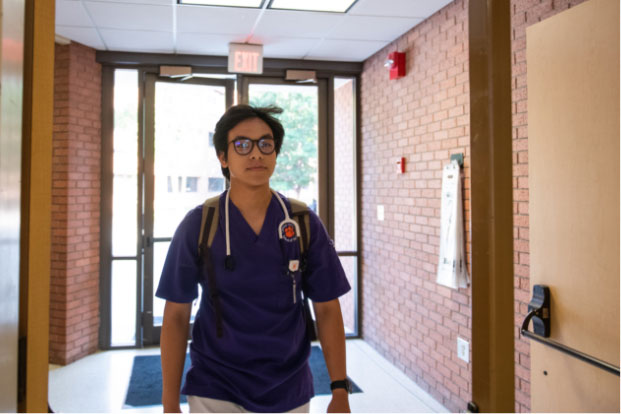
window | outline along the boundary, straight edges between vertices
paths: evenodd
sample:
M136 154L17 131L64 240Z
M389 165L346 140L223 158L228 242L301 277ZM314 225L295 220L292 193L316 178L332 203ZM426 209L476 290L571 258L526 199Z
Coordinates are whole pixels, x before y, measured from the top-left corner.
M208 182L208 191L211 192L220 192L224 191L224 178L220 177L209 177Z
M186 177L186 183L185 192L197 192L198 190L198 185L199 177Z

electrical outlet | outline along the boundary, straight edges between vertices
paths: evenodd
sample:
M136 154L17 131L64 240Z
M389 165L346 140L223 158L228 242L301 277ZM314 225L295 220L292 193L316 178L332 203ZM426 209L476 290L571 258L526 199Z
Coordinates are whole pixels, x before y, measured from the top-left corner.
M382 205L378 205L377 208L377 216L378 220L383 221L384 219L384 206Z
M458 337L457 340L457 354L458 358L459 358L467 363L469 363L469 342L463 339Z

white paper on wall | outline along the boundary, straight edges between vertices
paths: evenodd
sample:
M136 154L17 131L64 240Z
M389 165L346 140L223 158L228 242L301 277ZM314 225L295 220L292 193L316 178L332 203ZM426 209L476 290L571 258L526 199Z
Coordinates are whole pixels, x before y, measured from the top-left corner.
M469 278L466 265L463 220L463 213L460 168L456 160L443 167L441 211L441 228L440 251L437 275L437 283L454 289L467 287L469 283Z

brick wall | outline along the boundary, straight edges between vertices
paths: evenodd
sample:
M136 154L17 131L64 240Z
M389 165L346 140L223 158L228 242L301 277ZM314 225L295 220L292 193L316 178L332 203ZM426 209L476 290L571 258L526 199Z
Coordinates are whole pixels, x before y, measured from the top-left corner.
M101 72L100 65L95 62L95 50L76 43L55 46L55 74L52 191L52 246L50 316L50 362L65 365L97 350L99 323L99 246L100 184L100 130Z
M584 1L585 0L511 0L512 24L512 52L513 154L514 235L515 337L515 369L516 377L515 412L530 412L530 351L529 340L520 337L520 326L527 313L527 308L531 295L529 279L529 263L528 164L527 108L526 27L552 16Z
M456 0L367 60L361 77L362 171L362 214L363 334L366 340L451 411L464 410L471 397L470 366L455 357L457 336L470 340L470 289L450 290L434 284L439 242L441 168L455 152L465 152L464 185L465 224L468 256L470 251L469 126L467 0ZM529 265L527 93L526 76L526 28L585 0L511 0L512 30L513 147L515 311L516 412L530 412L530 342L520 337L519 330L530 300ZM405 51L407 55L407 76L392 82L382 65L389 52L394 50ZM406 174L399 176L393 173L394 164L400 156L406 157ZM377 205L385 205L385 221L378 221L376 215Z
M452 412L464 410L471 395L470 365L456 357L456 341L458 336L471 341L470 288L455 290L435 284L439 247L440 219L440 193L442 169L453 153L465 153L464 181L465 222L468 241L470 214L469 110L467 4L466 0L456 0L367 60L361 78L362 211L363 333L364 339ZM388 53L395 50L406 52L406 77L391 81L387 70L383 65ZM406 173L400 176L394 172L396 159L406 157ZM379 221L376 213L378 204L385 207L385 221Z

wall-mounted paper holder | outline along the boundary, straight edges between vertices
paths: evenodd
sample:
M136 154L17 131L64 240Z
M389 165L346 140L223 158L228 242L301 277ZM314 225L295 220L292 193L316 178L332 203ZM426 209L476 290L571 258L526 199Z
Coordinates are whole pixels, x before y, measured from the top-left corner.
M464 161L464 157L463 153L459 153L455 154L452 154L450 158L451 161L456 160L461 169L462 168L463 168Z

